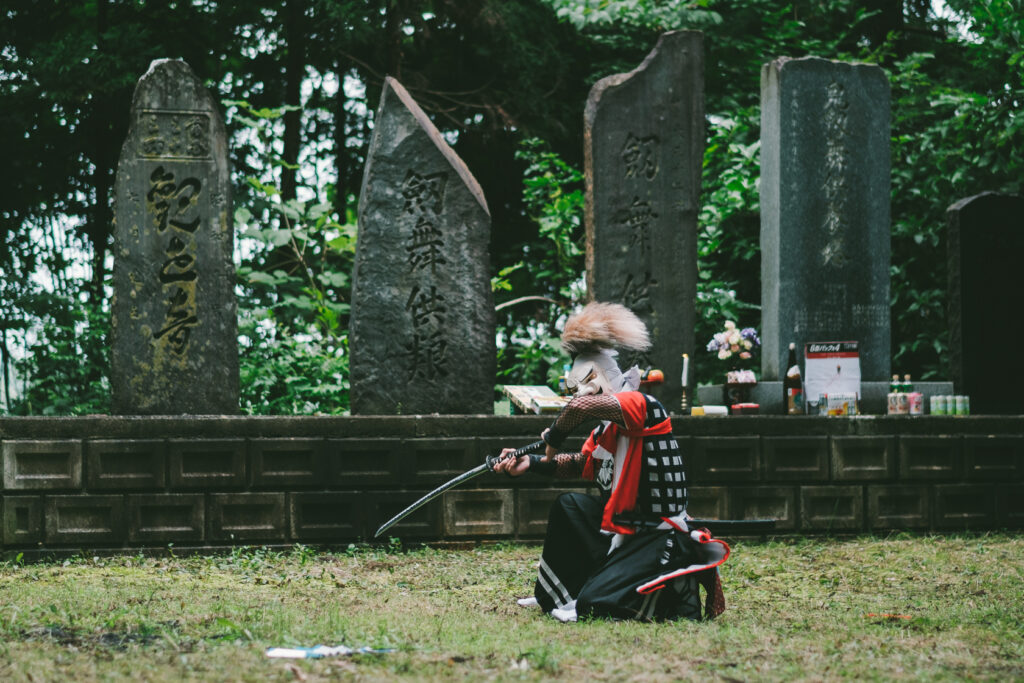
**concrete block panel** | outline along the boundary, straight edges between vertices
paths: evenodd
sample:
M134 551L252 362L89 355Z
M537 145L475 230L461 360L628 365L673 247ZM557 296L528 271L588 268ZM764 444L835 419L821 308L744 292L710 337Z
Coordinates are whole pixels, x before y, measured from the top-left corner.
M1019 529L1024 527L1024 483L1014 483L1012 484L1002 484L997 487L997 505L998 523L1000 527Z
M289 495L291 539L298 541L315 541L331 542L345 540L355 540L366 537L363 494L356 491L340 491L338 492L311 492L293 493Z
M758 481L760 474L760 436L743 436L741 437L696 437L692 439L692 456L686 459L687 475L690 482L701 485L722 482L745 481Z
M476 438L451 438L449 439L411 439L404 442L403 446L412 455L413 463L414 480L417 487L433 488L482 463L483 459L477 457ZM494 485L492 480L490 486Z
M168 445L169 473L169 484L172 489L202 489L206 490L229 489L240 489L246 485L246 445L244 439L206 439L204 440L171 440Z
M413 458L410 452L404 450L402 439L330 439L327 443L327 461L328 479L332 485L348 488L359 488L364 486L385 487L394 487L412 480Z
M285 493L227 493L223 494L211 494L209 498L209 539L213 541L286 541L287 527Z
M367 535L370 540L378 528L419 498L426 494L426 489L416 491L374 491L364 493ZM388 530L379 540L385 541L391 537L419 539L424 538L438 538L442 537L443 513L442 499L438 498L429 502Z
M166 443L162 440L91 440L85 442L86 460L86 482L89 489L141 490L139 489L158 490L165 488L167 471Z
M858 531L865 529L864 504L864 494L863 487L858 485L832 486L800 486L801 528L806 530L825 531Z
M202 542L205 537L205 494L152 494L127 496L127 521L129 542L166 543Z
M961 479L963 475L963 463L962 438L958 436L901 436L899 440L899 476L902 481L921 479Z
M512 536L515 530L515 518L514 491L507 489L453 490L444 493L444 535L451 537L476 536L488 536L493 537Z
M4 440L2 444L3 466L3 485L6 490L47 490L80 489L82 481L82 445L80 440Z
M702 519L729 519L728 487L708 487L702 486L694 487L687 487L688 498L687 511L691 517Z
M870 485L867 489L867 522L869 529L923 529L929 527L931 520L931 498L929 485Z
M283 438L279 439L251 439L249 443L250 465L252 484L254 488L311 487L323 487L326 483L326 443L323 439L311 438Z
M577 493L595 495L596 489L592 490L584 488L548 488L544 489L522 489L515 491L516 507L515 522L515 535L525 538L542 538L545 534L551 507L558 496L564 493Z
M831 438L831 453L832 479L838 481L876 481L893 479L896 474L896 441L894 437L884 436L840 436Z
M124 495L58 495L45 497L45 535L47 543L62 545L75 544L86 546L101 544L119 544L125 540L124 508Z
M43 542L43 496L14 496L8 495L3 497L3 545L37 544Z
M829 476L829 444L827 436L810 436L806 437L765 437L762 441L762 456L764 463L764 481L804 481L827 480Z
M938 484L934 486L934 526L943 529L975 530L995 527L997 517L997 505L996 484Z
M968 479L1004 482L1024 480L1024 436L984 436L966 435L963 439L965 474Z
M729 491L730 518L744 520L757 519L776 519L776 530L791 530L797 528L799 514L796 503L796 488L791 486L755 486L751 487L733 487Z

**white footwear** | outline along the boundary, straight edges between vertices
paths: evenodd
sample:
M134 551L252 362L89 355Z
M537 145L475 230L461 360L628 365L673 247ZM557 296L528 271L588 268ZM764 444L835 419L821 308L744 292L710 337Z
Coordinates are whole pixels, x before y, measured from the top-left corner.
M533 607L538 606L538 602L536 598L532 596L527 598L517 599L517 604L522 607Z
M576 605L576 601L572 600L570 603L565 604L563 608L555 608L550 613L551 616L564 623L577 621Z
M577 614L574 606L567 609L553 609L550 613L551 616L563 623L572 622L577 622Z

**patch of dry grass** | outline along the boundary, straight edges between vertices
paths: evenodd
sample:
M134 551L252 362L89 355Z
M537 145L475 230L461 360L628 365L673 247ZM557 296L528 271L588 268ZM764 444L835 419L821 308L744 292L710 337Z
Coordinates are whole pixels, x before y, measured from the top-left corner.
M503 545L464 550L423 549L405 552L356 547L345 553L318 553L302 547L286 554L248 548L225 556L160 559L120 557L32 565L0 564L0 678L7 680L314 680L355 677L374 680L401 678L668 680L723 678L727 680L855 679L1018 679L1024 677L1024 540L1012 535L871 538L737 544L722 572L729 610L715 622L646 623L598 621L565 625L514 604L514 597L530 594L539 547ZM390 654L326 660L276 661L263 656L267 647L319 644L396 648Z

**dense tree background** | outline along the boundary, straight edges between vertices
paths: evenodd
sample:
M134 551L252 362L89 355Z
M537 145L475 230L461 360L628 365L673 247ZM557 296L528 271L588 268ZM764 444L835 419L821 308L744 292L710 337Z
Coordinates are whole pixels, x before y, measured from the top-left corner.
M893 368L920 378L946 378L945 207L961 198L987 190L1021 193L1024 6L1019 0L947 0L940 11L926 1L622 0L256 0L246 3L104 0L3 0L0 9L0 292L0 410L20 414L76 414L106 411L112 190L134 84L155 57L183 57L225 103L235 171L244 410L262 413L343 412L347 407L347 306L360 181L376 103L385 74L397 77L433 118L482 184L493 216L492 268L499 313L499 382L542 382L563 362L554 342L555 322L582 298L582 110L590 85L603 76L636 68L663 30L690 28L705 31L707 138L701 221L698 342L710 336L726 317L759 326L758 178L760 66L773 57L809 55L880 63L892 81ZM701 381L721 374L709 358L693 363Z

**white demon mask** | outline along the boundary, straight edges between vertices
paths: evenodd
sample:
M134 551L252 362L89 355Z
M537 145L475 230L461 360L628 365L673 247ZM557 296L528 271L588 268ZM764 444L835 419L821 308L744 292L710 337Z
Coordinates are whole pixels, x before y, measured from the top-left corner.
M609 394L635 390L639 387L641 376L639 368L634 366L623 374L614 358L617 354L614 350L602 349L597 351L579 354L575 359L566 380L567 388L574 392L575 397L602 393Z
M567 319L561 338L563 350L572 355L574 362L566 380L567 386L577 397L601 393L613 394L639 388L641 374L636 365L623 374L616 361L616 347L636 351L645 351L651 346L647 327L634 313L620 304L603 302L591 302L580 311Z

